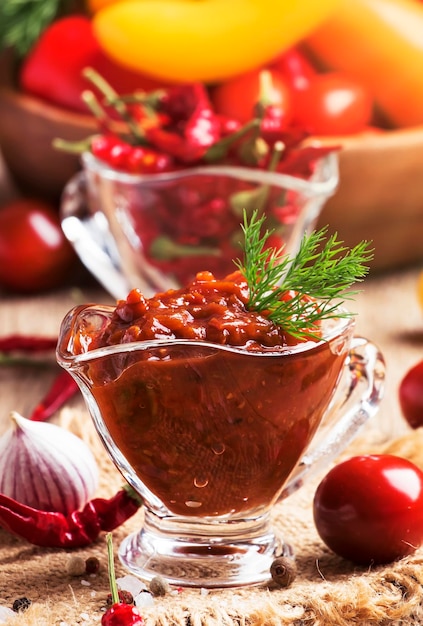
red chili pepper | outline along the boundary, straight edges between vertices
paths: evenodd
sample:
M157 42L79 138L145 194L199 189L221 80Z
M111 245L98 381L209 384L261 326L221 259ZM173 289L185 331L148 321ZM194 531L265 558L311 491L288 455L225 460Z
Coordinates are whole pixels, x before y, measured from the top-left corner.
M56 20L45 29L23 62L19 79L22 91L38 96L43 99L65 108L86 113L87 109L81 97L84 90L91 88L91 84L83 77L83 69L89 67L93 68L112 84L119 93L130 93L136 90L150 91L161 86L158 82L115 63L103 53L95 35L92 21L88 16L78 15L70 15Z
M193 113L195 109L199 106L203 108L210 108L210 100L205 86L201 83L192 84L169 87L163 91L158 99L156 107L159 113L168 116L169 124L176 126L181 122L186 121Z
M79 392L79 388L77 384L70 374L67 371L63 370L57 376L41 401L35 408L30 416L31 421L45 421L53 415L57 411L72 397Z
M173 160L171 156L142 146L134 146L127 158L126 167L126 171L137 174L153 173L157 173L169 171L174 168L173 165Z
M169 154L185 163L191 163L202 159L207 150L219 140L220 130L220 124L216 119L212 110L201 109L196 111L184 127L182 134L167 130L158 128L152 128L146 131L146 135L155 148Z
M54 351L57 345L57 338L13 334L0 339L0 355L8 355L0 360L6 364L34 364L33 360L29 359L9 357L11 353L17 353L34 354ZM34 421L45 421L64 405L66 401L75 395L79 390L78 386L72 377L65 371L60 371L40 403L36 406L29 418Z
M108 135L100 135L92 139L91 144L91 151L99 159L104 161L113 168L119 170L132 173L155 173L169 171L173 168L173 160L170 155L155 151L148 147L142 146L133 146L116 137Z
M220 139L221 127L221 121L212 109L207 93L203 85L196 84L168 90L166 97L161 103L165 113L169 114L170 124L166 127L154 127L146 130L146 137L156 148L175 157L185 163L193 162L201 159L209 148Z
M277 170L284 173L299 176L303 176L307 178L313 173L317 160L332 152L339 150L340 146L331 145L333 146L308 146L301 149L294 149L286 152L286 157L281 160Z
M77 511L67 516L57 512L42 511L22 504L0 493L0 527L38 546L72 548L83 547L91 544L97 539L101 531L111 531L118 527L135 514L141 505L141 498L128 486L124 486L116 495L109 499L96 498L88 502L81 511Z
M6 353L15 352L41 352L55 350L57 343L57 338L51 338L35 336L29 336L16 334L0 338L0 352Z

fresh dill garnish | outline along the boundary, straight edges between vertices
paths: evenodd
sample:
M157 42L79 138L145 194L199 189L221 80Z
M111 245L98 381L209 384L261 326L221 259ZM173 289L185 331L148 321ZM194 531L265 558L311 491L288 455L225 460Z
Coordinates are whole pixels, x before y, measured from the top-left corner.
M309 338L317 336L314 331L321 320L354 315L346 311L339 312L339 308L345 300L351 298L357 291L350 290L353 284L363 280L369 270L365 264L373 258L373 252L369 247L369 242L363 241L352 248L347 248L334 234L327 238L327 227L303 236L298 252L292 257L284 252L284 247L278 249L266 247L266 243L274 231L267 230L261 234L265 216L260 216L256 210L249 221L244 211L244 261L236 260L236 265L246 280L249 291L248 309L255 311L265 313L266 317L296 338ZM292 291L292 297L284 298L285 293Z

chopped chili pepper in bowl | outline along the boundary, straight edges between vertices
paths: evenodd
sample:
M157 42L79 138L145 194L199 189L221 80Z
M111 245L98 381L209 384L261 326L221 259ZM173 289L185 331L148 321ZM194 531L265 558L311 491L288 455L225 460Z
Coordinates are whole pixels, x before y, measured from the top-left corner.
M255 209L267 216L267 226L274 231L274 244L295 250L303 233L313 226L325 201L335 190L338 179L335 146L303 147L304 133L268 123L273 108L263 103L245 125L216 113L205 87L201 84L175 86L147 94L120 96L90 69L86 73L96 85L103 89L105 104L117 108L127 132L117 136L111 129L106 110L97 99L86 95L86 99L99 119L100 133L75 148L82 149L83 172L69 182L64 191L61 209L63 230L80 255L83 262L114 297L122 298L135 286L150 296L158 291L181 286L205 268L222 278L232 271L234 259L239 256L242 237L240 223L244 209L250 216ZM55 146L68 150L73 147L59 140ZM90 245L81 245L84 238Z

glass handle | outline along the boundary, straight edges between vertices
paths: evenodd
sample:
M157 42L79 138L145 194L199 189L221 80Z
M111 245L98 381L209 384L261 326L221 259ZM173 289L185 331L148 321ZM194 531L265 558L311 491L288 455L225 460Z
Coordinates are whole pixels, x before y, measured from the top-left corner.
M377 411L383 396L385 376L385 364L383 356L375 344L362 337L354 337L344 367L339 387L321 424L308 449L299 464L291 475L279 498L284 499L302 486L311 472L319 472L342 452L356 435L359 430Z

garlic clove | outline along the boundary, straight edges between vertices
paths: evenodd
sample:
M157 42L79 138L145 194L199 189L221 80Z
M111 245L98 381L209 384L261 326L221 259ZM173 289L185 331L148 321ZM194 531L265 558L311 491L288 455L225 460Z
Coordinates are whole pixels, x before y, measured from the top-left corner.
M66 429L51 423L30 421L17 413L11 412L11 427L0 438L0 492L22 503L37 509L55 511L68 514L83 507L96 491L98 484L98 468L92 452L84 441Z

